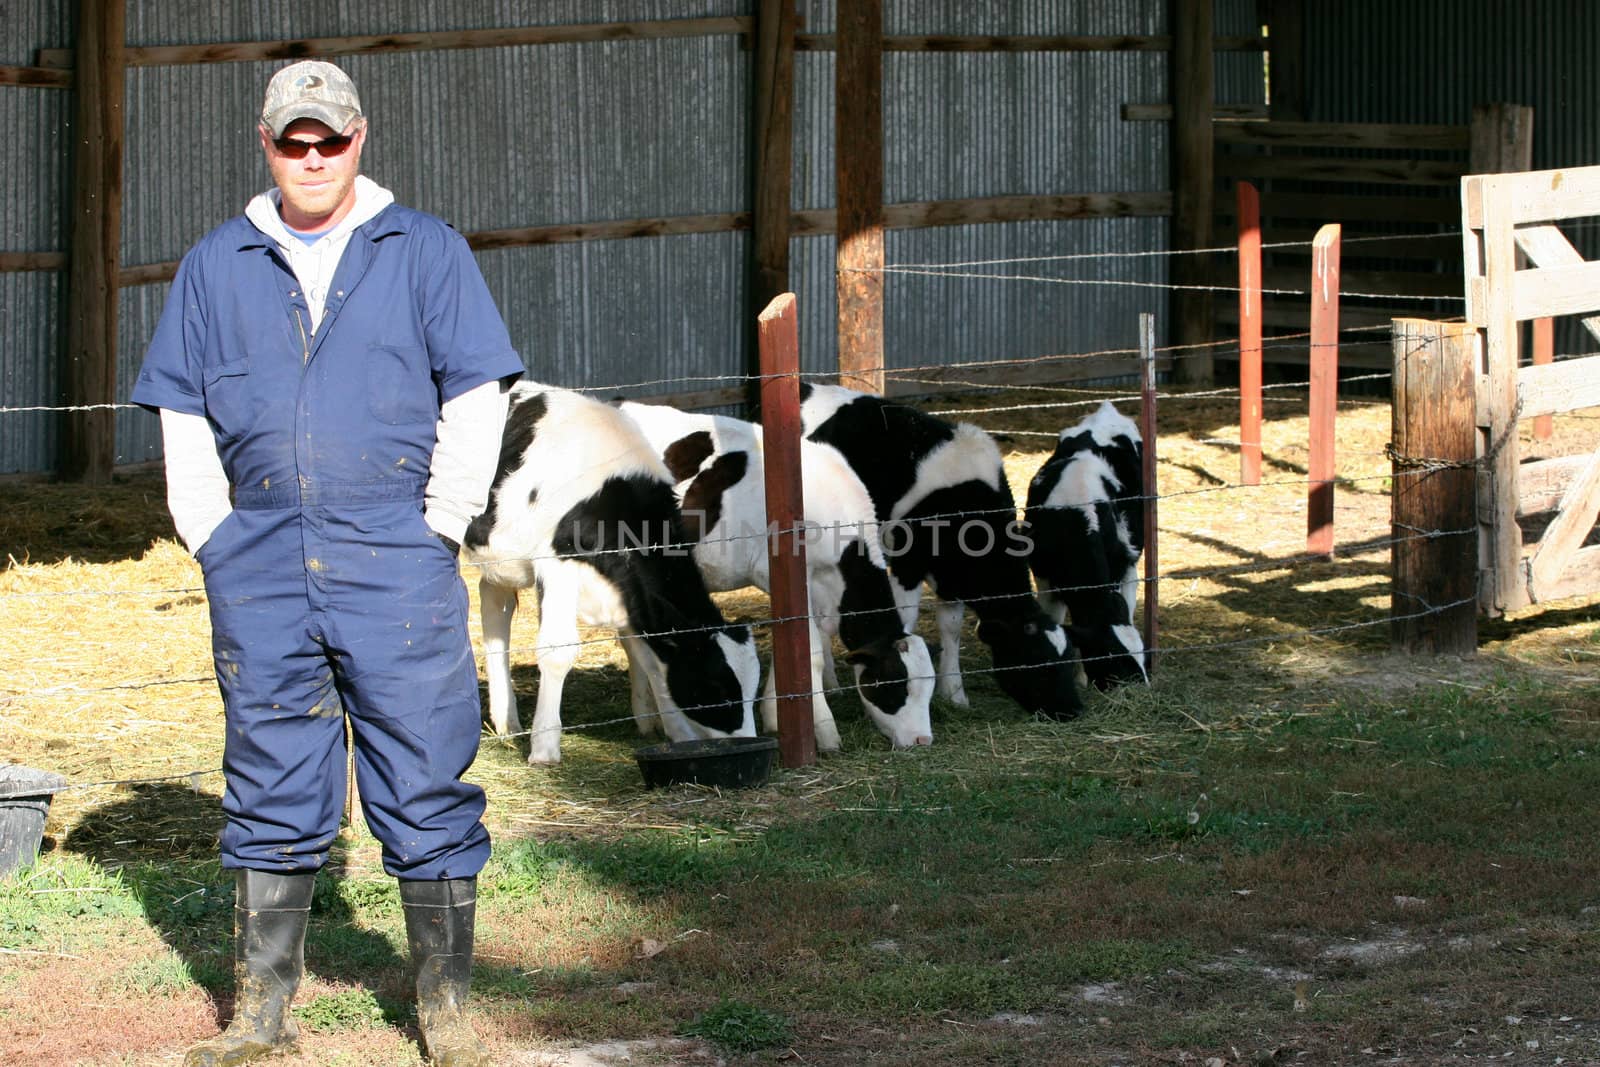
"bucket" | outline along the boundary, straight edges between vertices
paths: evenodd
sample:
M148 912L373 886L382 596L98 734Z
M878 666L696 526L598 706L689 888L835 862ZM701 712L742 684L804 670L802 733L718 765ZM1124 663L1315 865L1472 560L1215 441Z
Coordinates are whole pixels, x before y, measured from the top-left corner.
M61 775L18 765L0 765L0 878L7 877L18 869L31 865L36 860L42 841L45 822L53 794L68 783Z

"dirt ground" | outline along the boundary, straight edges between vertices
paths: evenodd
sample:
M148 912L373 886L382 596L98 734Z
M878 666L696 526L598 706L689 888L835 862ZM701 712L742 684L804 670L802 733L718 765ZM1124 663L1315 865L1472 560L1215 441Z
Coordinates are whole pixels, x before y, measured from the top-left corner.
M156 778L216 795L220 717L209 651L209 627L198 569L172 536L159 473L123 477L107 492L13 482L2 490L11 502L0 517L0 707L5 723L0 759L55 770L79 786L56 797L46 830L50 844L60 848L128 781ZM1236 400L1163 396L1158 454L1161 661L1271 650L1280 668L1299 677L1370 686L1398 685L1395 664L1388 657L1390 497L1389 409L1381 399L1341 403L1333 560L1305 561L1308 426L1303 392L1278 391L1267 404L1262 485L1239 486ZM115 977L164 953L157 935L113 939L90 958L78 953L8 952L0 925L0 1028L0 1062L150 1064L173 1059L112 1050L178 1048L217 1025L217 1006L194 986L147 975L128 996L114 996ZM1052 447L1055 430L1076 420L1097 397L1075 390L1043 388L982 397L935 397L919 406L980 425L999 437L1017 498ZM1480 624L1483 650L1560 674L1574 685L1600 682L1592 649L1592 601L1545 605ZM663 797L597 810L572 797L518 788L516 805L496 804L493 829L514 832L589 825L646 826L693 818L664 808ZM506 1063L585 1067L590 1063L715 1062L715 1053L699 1043L565 1047L532 1041L516 1052L508 1035ZM99 838L93 856L103 864L157 860L188 848L181 797L169 815L127 815L126 834ZM1600 449L1600 411L1558 417L1555 438L1537 442L1524 425L1525 458ZM414 1048L400 1032L383 1031L350 1058L280 1060L284 1063L414 1063ZM1365 943L1320 945L1315 952L1401 956L1420 949L1403 933ZM1431 675L1467 683L1486 663L1407 661L1408 684ZM617 669L623 661L612 643L595 643L585 653L577 672ZM730 613L762 618L765 602L747 592L722 598ZM1078 1011L1134 994L1123 988L1084 988ZM524 770L513 762L480 767L487 788ZM532 664L530 623L514 637L520 666ZM339 992L336 985L316 980L306 995ZM1027 1019L997 1019L997 1028L1027 1028ZM1138 408L1124 393L1119 406L1130 415Z

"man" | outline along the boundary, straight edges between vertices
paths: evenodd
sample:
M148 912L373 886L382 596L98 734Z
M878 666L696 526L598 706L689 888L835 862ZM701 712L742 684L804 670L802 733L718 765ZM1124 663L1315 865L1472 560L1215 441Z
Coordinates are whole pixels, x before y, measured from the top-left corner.
M258 127L274 187L190 249L179 270L131 398L161 414L171 512L178 532L202 566L211 612L215 666L225 710L223 867L236 872L236 1009L226 1032L189 1050L189 1067L248 1062L296 1044L290 1004L303 971L303 943L315 875L337 833L346 787L346 719L366 822L382 846L384 867L400 881L424 1044L433 1062L458 1067L488 1062L464 1012L472 956L476 876L489 855L482 790L460 780L476 756L481 714L456 551L468 521L485 506L505 413L504 386L524 371L465 241L439 219L395 204L391 194L358 173L368 128L354 84L333 64L301 61L278 71L269 82Z

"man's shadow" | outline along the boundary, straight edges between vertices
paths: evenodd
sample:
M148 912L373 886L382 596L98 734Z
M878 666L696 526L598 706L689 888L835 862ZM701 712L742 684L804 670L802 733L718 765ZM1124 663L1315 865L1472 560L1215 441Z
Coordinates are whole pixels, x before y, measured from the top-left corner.
M232 1019L235 988L233 963L235 875L219 865L218 838L225 820L218 797L171 783L137 784L119 793L117 799L85 814L59 847L96 862L102 869L118 871L136 896L150 924L185 964L193 981L212 997L219 1028ZM305 948L307 972L361 985L372 992L388 1024L411 1028L414 1019L408 963L387 938L357 921L353 901L401 914L396 881L353 878L341 850L336 848L317 878ZM303 993L296 1003L306 1005Z

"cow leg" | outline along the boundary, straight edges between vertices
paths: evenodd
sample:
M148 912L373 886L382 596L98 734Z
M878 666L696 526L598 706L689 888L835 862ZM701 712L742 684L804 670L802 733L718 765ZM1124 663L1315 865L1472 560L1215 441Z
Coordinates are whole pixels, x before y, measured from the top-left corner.
M496 585L480 577L480 607L490 720L497 734L504 737L521 731L521 726L509 663L509 641L512 621L517 605L517 591L513 588Z
M570 568L575 565L561 563L540 570L540 629L536 649L539 679L535 713L531 729L529 764L554 764L560 762L561 700L565 679L578 657L578 626L577 621L579 578Z
M776 734L778 730L778 714L776 697L775 664L769 661L766 679L763 687L761 701L761 713L764 730L769 734Z
M836 723L827 700L823 685L824 649L831 645L831 639L821 631L814 615L808 627L810 644L810 667L811 698L816 748L822 752L835 752L840 749L841 743Z
M655 668L655 662L641 638L634 634L619 634L619 638L628 661L630 688L630 706L639 734L646 738L662 734L663 729L649 676L650 671Z
M958 706L965 707L969 706L961 675L959 652L964 609L963 602L938 600L936 606L936 617L941 638L940 657L936 693Z

